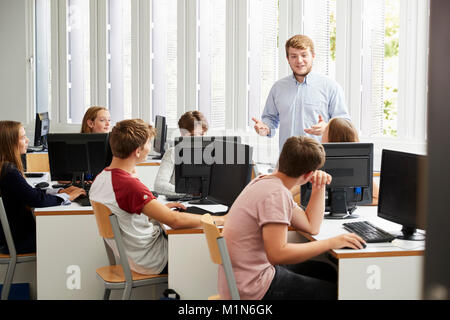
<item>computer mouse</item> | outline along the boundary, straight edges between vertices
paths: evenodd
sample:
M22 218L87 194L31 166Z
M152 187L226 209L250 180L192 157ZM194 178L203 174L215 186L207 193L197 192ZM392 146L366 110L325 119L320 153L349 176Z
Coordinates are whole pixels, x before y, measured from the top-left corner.
M173 211L186 212L186 209L178 208L173 208Z
M35 186L36 188L40 188L41 189L45 188L49 186L49 183L45 182L39 182L41 183L37 183Z
M349 247L344 247L341 249L349 249L358 250L350 247ZM365 243L361 243L361 244L363 247L364 248L368 247L367 246Z

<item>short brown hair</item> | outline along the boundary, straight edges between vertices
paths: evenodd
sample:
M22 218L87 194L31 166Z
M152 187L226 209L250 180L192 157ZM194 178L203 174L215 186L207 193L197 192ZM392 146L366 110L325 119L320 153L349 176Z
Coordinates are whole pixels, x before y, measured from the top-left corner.
M186 111L180 118L178 122L178 126L180 129L184 129L191 133L191 135L194 131L196 123L197 124L201 124L203 132L205 134L208 130L208 123L202 112L198 111Z
M312 171L322 168L325 162L325 152L323 147L319 142L312 138L304 136L294 136L286 140L279 158L278 169L281 172L292 178L297 178Z
M350 121L344 118L334 118L329 121L328 126L328 142L359 142L358 134L356 129Z
M296 35L287 40L286 45L285 43L286 56L288 56L288 49L291 48L306 50L306 49L310 48L312 54L314 55L315 53L314 48L314 44L312 40L312 39L305 35Z
M1 174L2 167L6 164L13 164L23 175L23 168L19 146L19 139L20 129L23 125L19 122L13 121L0 121L0 172Z
M144 146L148 140L156 135L153 127L141 119L130 119L128 120L124 120L116 123L110 134L110 144L113 156L121 159L125 159L129 157L133 151Z
M92 128L90 128L88 124L88 120L95 121L96 118L99 111L103 110L105 111L109 111L107 108L99 106L91 106L91 107L87 109L84 115L82 122L81 133L92 133Z

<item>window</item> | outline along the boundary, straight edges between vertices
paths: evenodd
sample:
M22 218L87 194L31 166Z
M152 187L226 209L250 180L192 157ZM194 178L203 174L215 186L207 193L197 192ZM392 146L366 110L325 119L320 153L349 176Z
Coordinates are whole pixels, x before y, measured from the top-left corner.
M362 113L362 133L367 136L376 136L382 134L383 124L383 117L384 77L385 79L384 68L385 40L384 36L385 30L385 15L384 0L364 0L363 5L362 44L362 103L361 107Z
M198 73L197 77L198 85L198 107L208 120L210 126L216 129L221 129L225 128L225 77L226 27L226 0L199 0L197 3L198 18L197 31L197 67ZM186 106L192 108L193 106Z
M131 118L132 108L131 102L132 98L131 71L131 0L108 0L108 53L107 57L108 61L108 109L110 110L112 122L116 122L124 119Z
M304 34L309 36L313 40L315 49L315 56L313 68L314 71L324 75L330 75L330 65L331 55L330 44L331 28L330 24L331 10L330 0L304 0L304 11L303 20L304 18L303 26Z
M184 111L197 108L205 114L214 133L240 134L258 138L255 148L258 160L277 157L277 136L271 139L255 137L251 117L260 118L271 87L278 79L291 73L284 54L284 41L296 34L306 34L314 40L316 56L314 70L337 80L343 88L352 120L360 131L362 140L377 143L378 148L386 146L386 141L403 145L407 142L424 144L426 135L428 12L428 0L372 0L350 1L324 0L204 0L187 1L171 0L108 0L100 1L78 0L55 1L47 0L34 0L35 16L34 26L35 48L35 111L52 111L54 123L71 131L80 124L86 108L92 105L103 105L109 108L114 122L125 118L138 117L151 121L156 114L166 116L169 127L176 127L178 118Z
M36 40L35 51L36 63L35 68L36 98L35 96L36 112L38 113L51 111L51 42L50 23L51 19L50 10L50 0L36 0L35 7L35 36Z
M85 111L90 104L90 45L89 4L89 0L68 0L67 7L67 92L68 109L66 123L81 123Z
M151 11L151 28L152 50L151 59L152 81L152 116L153 122L155 115L165 115L167 118L168 127L176 127L178 119L177 114L177 71L178 67L177 63L177 0L153 0Z
M384 97L383 102L383 135L395 137L397 136L397 121L398 99L399 63L399 35L400 13L400 0L385 0L385 26L384 67L384 89L383 93Z
M249 16L248 17L248 115L248 126L253 127L252 117L260 119L262 113L271 88L278 79L278 54L279 48L278 37L279 33L278 26L278 0L249 0L248 7Z

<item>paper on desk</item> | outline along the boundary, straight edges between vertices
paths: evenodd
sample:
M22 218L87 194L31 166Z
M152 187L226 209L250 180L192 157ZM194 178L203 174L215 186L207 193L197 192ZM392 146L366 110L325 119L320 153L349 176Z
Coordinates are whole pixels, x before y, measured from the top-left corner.
M397 247L407 250L425 250L425 245L423 241L417 242L419 241L412 241L396 239L392 241L391 244Z

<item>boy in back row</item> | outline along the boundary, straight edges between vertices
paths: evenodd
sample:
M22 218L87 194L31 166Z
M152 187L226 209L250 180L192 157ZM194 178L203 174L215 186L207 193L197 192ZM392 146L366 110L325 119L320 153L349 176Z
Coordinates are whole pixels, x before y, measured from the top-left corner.
M280 154L277 171L270 175L260 176L250 182L235 201L227 215L223 235L226 241L241 299L337 299L336 273L334 268L325 263L308 260L329 250L349 247L362 250L364 241L355 234L346 234L324 240L305 243L287 243L288 226L314 235L318 233L323 219L325 207L325 193L326 185L331 183L331 176L317 169L322 167L325 161L325 154L322 144L311 138L299 136L287 139ZM305 212L294 202L290 189L296 185L306 184L309 180L312 184L312 193ZM218 286L220 296L226 299L230 297L223 267L220 266Z

